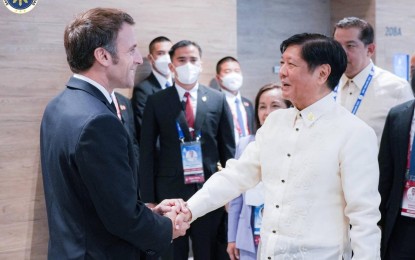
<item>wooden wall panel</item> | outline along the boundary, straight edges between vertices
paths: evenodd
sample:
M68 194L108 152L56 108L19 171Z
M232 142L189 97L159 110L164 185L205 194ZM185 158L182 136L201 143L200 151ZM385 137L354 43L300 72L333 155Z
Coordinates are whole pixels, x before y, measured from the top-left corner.
M13 14L0 2L0 171L0 259L46 259L48 234L45 205L39 159L39 125L44 108L49 100L62 90L71 73L67 64L63 46L63 31L68 22L78 13L87 9L99 6L120 8L128 11L135 18L140 52L146 57L150 40L159 35L165 35L175 42L182 39L194 40L200 44L203 50L203 73L200 81L206 85L214 75L214 66L219 58L225 55L236 55L236 0L227 1L211 0L197 0L190 2L182 0L172 1L163 0L157 1L144 0L134 1L82 1L78 0L70 1L42 1L30 12L23 15ZM142 77L148 72L148 67L142 66L137 73L137 78ZM127 96L131 95L131 90L121 90Z

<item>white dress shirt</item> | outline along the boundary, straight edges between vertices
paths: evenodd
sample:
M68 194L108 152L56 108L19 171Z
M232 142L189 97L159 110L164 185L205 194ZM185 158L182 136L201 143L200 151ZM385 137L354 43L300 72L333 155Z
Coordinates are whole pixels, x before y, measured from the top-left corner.
M357 75L348 83L349 79L343 74L339 83L339 89L336 101L344 106L348 110L351 112L373 65L374 68L374 75L358 109L356 115L374 129L378 139L378 144L379 144L388 112L391 108L414 98L410 85L406 80L402 79L388 71L382 69L371 63Z
M380 259L380 230L377 225L380 218L378 185L379 171L377 156L378 152L376 136L373 130L362 121L333 101L333 95L330 94L300 112L295 108L277 110L270 114L265 123L257 132L255 141L249 144L239 160L229 160L225 168L218 174L214 174L188 202L188 206L192 213L192 221L226 203L262 180L265 188L265 206L261 231L261 240L258 259L305 259L314 260L351 259L351 248L354 252L354 259Z
M245 130L245 134L250 135L247 122L247 115L242 99L240 92L238 90L238 94L236 96L232 93L223 89L222 90L225 94L228 105L230 108L233 118L234 128L235 144L238 144L239 140L242 136L241 137L242 132L239 128L239 125L237 115L236 105L235 100L238 99L239 101L238 105L242 115L243 126Z

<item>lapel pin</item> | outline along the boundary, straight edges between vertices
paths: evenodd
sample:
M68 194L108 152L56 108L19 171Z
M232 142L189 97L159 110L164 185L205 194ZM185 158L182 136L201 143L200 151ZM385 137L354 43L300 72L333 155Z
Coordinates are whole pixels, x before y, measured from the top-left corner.
M203 102L206 102L207 101L207 97L205 96L203 96L202 99Z
M243 103L245 107L249 107L249 103L247 102L243 102Z
M121 104L120 107L121 110L126 110L126 106Z

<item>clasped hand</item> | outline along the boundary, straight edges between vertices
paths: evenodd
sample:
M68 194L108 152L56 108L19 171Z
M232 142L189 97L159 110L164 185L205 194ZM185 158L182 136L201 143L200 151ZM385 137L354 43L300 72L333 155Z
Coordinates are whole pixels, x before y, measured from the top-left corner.
M173 239L177 238L177 237L185 235L187 230L190 226L190 222L192 217L191 211L187 208L187 204L181 199L167 199L164 200L156 206L150 207L154 213L168 217L172 221L173 227Z

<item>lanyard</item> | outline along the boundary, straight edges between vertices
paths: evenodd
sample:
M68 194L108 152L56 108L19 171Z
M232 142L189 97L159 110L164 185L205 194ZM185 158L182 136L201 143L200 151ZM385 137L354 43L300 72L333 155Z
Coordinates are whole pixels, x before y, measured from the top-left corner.
M410 138L409 141L407 161L407 169L409 169L409 176L407 176L411 179L414 179L415 177L415 146L414 141L415 143L415 137L412 144L412 148L411 149L410 142Z
M184 142L184 137L185 139L183 131L178 121L176 121L176 127L178 132L179 138L179 139L183 144ZM201 137L201 131L199 130L197 131L196 132L196 141L199 141Z
M374 66L372 66L371 70L365 82L359 95L351 112L353 113L351 114L356 114L357 111L364 97L368 87L373 77L374 73ZM334 93L334 99L336 100L339 86L338 84L333 91Z

